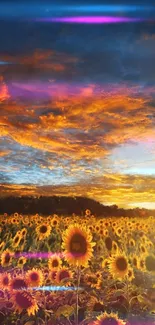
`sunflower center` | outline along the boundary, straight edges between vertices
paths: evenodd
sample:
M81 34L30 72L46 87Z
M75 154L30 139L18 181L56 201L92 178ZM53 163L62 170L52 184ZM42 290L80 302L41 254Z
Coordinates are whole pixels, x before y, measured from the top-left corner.
M98 312L104 311L104 308L102 304L98 302L96 302L93 307L93 311Z
M101 321L100 325L118 325L119 324L117 320L112 317L109 317L105 318L105 319Z
M52 263L53 268L54 267L58 267L59 265L59 263L57 259L54 259Z
M20 259L18 263L21 264L23 264L24 260L23 262L23 259Z
M31 280L33 281L37 281L38 279L38 274L35 272L34 271L31 275Z
M43 233L43 234L47 232L47 226L44 225L40 227L40 232Z
M25 288L27 288L27 286L26 282L22 279L15 279L14 281L13 279L12 288L12 289L17 290Z
M19 236L17 236L14 241L15 245L18 241L19 239Z
M23 237L20 241L20 245L23 245L25 240Z
M116 264L117 268L121 271L125 271L127 268L127 262L125 258L123 257L119 257L118 259L117 257Z
M32 306L31 296L27 293L19 292L16 294L16 298L15 300L17 304L20 308L27 309Z
M136 266L137 266L137 259L135 258L133 258L133 265Z
M9 262L11 258L10 254L8 252L5 256L5 263L9 263Z
M149 271L155 271L155 257L151 256L147 256L145 260L146 269Z
M87 243L85 237L81 234L74 234L71 239L70 242L70 251L72 255L80 257L81 256L85 255L87 251Z
M69 272L66 270L64 270L60 272L59 279L60 281L66 278L69 278Z
M88 276L87 281L90 282L92 281L92 276Z
M112 241L110 237L107 237L105 240L105 244L107 249L110 250L112 249Z

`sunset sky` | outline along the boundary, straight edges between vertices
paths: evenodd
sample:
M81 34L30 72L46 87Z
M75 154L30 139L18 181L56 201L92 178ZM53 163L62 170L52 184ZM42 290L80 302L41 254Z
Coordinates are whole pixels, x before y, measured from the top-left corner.
M6 6L7 2L0 2L0 196L13 194L18 195L78 195L93 198L106 205L116 204L120 207L128 208L139 207L155 209L155 19L155 11L153 7L153 1L137 1L137 10L135 6L135 1L108 1L109 8L101 7L104 1L89 1L89 7L85 1L85 9L80 1L54 1L50 2L26 2L24 10L17 1L15 10L12 0L8 12ZM142 22L98 24L84 24L38 21L34 20L38 18L78 16L89 16L141 17L146 20ZM118 8L118 4L123 6Z

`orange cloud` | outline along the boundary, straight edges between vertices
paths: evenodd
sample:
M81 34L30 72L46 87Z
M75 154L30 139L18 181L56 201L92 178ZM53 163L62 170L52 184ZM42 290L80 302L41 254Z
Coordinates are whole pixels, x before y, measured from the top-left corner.
M78 95L67 94L62 100L55 98L49 101L47 106L49 113L44 113L43 107L39 116L37 112L37 107L30 109L23 104L11 102L4 104L2 110L3 114L0 118L0 123L1 127L0 132L0 136L7 136L24 146L28 146L57 154L58 156L65 155L71 156L76 159L103 157L109 153L111 148L130 141L136 141L146 140L150 137L155 137L155 132L152 121L150 117L154 111L154 107L150 105L151 97L148 92L147 96L142 94L135 97L135 89L131 90L127 88L117 90L117 93L110 93L102 91L97 94L94 85L85 89L81 88Z
M4 77L0 76L0 103L6 100L10 97L7 85L4 83L3 78Z
M0 153L0 157L2 157L6 156L11 152L7 150L4 151L1 151Z

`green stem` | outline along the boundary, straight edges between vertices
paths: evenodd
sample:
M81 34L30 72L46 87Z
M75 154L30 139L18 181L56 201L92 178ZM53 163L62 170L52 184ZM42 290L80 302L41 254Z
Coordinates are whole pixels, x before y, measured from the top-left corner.
M45 325L47 325L47 321L46 308L46 291L44 291L44 305L45 319Z
M78 325L78 317L79 305L78 307L79 299L79 293L80 279L80 268L78 264L77 269L77 283L76 298L76 325Z
M130 306L129 299L130 301L129 296L129 285L128 276L126 281L127 293L126 291L127 295L128 309L128 314L130 311Z

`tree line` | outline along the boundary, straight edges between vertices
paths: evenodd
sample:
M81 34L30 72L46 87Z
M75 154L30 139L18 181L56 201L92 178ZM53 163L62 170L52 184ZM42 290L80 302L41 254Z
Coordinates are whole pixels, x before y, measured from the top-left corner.
M24 196L17 197L11 196L6 197L0 197L0 214L6 213L11 214L17 212L21 214L36 214L36 213L44 215L56 214L61 215L70 215L75 214L84 216L86 209L89 209L93 215L98 216L108 217L112 216L121 217L119 216L135 217L133 216L140 217L155 216L155 210L142 209L138 208L128 209L119 208L117 205L107 206L100 203L92 199L84 197L77 197L55 196L38 196L40 197Z

